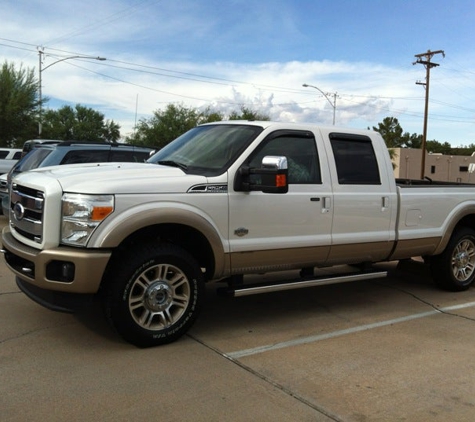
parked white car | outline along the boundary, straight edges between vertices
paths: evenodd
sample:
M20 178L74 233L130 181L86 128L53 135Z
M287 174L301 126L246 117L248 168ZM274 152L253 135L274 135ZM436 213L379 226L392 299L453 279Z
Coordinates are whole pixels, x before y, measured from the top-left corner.
M8 173L5 173L0 175L0 201L2 204L1 210L3 215L8 215L8 195L9 197L8 181L7 176L8 178ZM5 204L4 206L4 202L5 200Z
M22 153L22 149L14 148L0 148L0 160L17 160L21 157Z

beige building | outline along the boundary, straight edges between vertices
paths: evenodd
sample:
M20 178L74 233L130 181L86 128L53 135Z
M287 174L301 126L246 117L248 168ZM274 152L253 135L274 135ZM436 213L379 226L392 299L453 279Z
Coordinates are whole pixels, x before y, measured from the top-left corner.
M475 156L469 156L449 155L426 153L425 166L425 176L438 181L464 182L475 183L475 174L472 173L475 169ZM409 148L394 148L395 153L393 158L393 162L395 166L394 172L395 178L420 179L421 175L421 166L422 150Z

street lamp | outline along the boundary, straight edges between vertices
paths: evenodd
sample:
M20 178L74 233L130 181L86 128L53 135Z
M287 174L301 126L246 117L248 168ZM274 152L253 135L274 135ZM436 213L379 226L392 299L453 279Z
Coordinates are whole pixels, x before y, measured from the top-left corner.
M43 68L43 61L44 51L39 49L38 48L39 60L39 77L38 81L39 101L39 110L38 133L38 138L42 137L41 136L42 128L42 72L54 65L60 62L71 59L79 59L77 58L85 59L89 59L103 61L107 59L102 57L86 56L78 55L65 57L54 62Z
M326 99L329 103L333 109L333 125L335 125L336 106L337 92L333 93L334 94L324 92L319 88L313 85L305 84L301 85L304 87L310 87L315 89L319 91ZM333 102L330 100L329 95L333 95Z

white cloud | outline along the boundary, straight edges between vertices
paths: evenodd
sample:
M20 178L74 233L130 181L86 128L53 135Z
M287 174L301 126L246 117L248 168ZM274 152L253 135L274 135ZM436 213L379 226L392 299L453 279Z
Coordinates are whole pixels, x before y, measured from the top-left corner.
M425 78L425 70L422 65L412 66L413 54L425 50L418 45L428 39L406 33L412 15L404 15L404 6L392 10L405 16L399 25L398 17L378 14L379 5L374 11L352 5L352 13L375 14L380 32L358 22L358 16L348 15L338 6L339 0L323 5L310 2L303 8L287 0L254 2L251 9L247 0L223 2L137 0L133 2L122 0L86 0L82 2L37 0L17 0L3 5L0 53L5 59L38 69L38 56L35 46L44 44L46 53L56 54L45 58L45 67L62 56L85 55L108 57L106 62L68 60L54 65L43 73L43 94L52 98L50 106L79 103L93 107L121 124L123 135L131 131L136 118L147 118L155 110L173 102L196 107L214 106L229 113L244 104L279 120L331 123L334 110L330 104L336 92L336 124L358 127L374 126L386 116L397 116L405 131L421 133L424 108L424 89L414 83ZM475 81L469 70L475 62L470 41L466 46L440 60L441 66L432 71L428 138L457 144L475 142L474 115ZM468 12L456 24L467 35L473 30ZM381 48L385 40L394 41L394 30L406 41ZM329 101L317 90L302 87L303 83L315 85L329 95ZM384 31L384 23L391 23L390 33ZM433 36L433 22L427 35Z

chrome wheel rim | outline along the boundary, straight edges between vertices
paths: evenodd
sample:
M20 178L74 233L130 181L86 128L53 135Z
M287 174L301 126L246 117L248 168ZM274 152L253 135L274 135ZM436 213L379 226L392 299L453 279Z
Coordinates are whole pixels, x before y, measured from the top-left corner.
M185 274L178 268L172 265L166 264L159 264L149 268L143 272L134 280L130 290L128 303L130 312L135 322L143 328L150 330L162 330L170 327L178 321L184 313L190 301L190 284Z
M475 243L468 239L463 239L457 246L452 256L452 261L451 263L453 274L456 280L463 283L469 280L472 276L475 270Z

